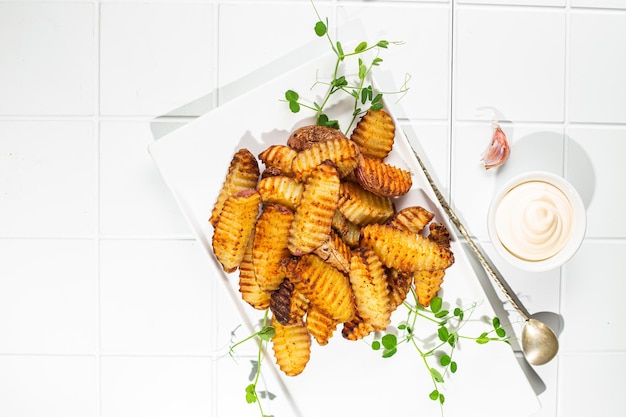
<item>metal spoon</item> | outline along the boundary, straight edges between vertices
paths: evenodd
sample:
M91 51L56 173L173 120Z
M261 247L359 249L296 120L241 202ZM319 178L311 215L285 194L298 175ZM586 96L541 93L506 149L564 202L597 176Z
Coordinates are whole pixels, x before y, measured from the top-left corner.
M521 342L522 350L527 361L533 365L542 365L547 363L555 357L559 348L558 338L552 329L547 325L538 319L530 318L526 310L511 294L504 281L491 266L487 258L477 246L458 217L445 199L429 173L426 167L415 150L411 148L414 154L439 202L451 221L465 239L476 256L486 271L491 277L513 307L525 321L522 331Z

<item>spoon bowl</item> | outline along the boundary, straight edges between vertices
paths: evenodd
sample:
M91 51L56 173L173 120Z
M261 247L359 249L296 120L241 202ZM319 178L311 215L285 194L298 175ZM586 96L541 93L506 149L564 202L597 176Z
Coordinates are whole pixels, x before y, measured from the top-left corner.
M528 362L533 365L542 365L547 363L555 357L559 348L558 338L552 329L540 320L530 318L526 322L522 330L521 339L522 350Z

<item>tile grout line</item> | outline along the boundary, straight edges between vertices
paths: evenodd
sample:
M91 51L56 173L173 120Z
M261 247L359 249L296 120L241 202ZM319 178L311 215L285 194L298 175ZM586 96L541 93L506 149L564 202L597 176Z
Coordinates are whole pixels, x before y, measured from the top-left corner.
M96 342L96 376L97 380L96 407L96 412L98 417L103 416L102 405L102 357L101 353L102 337L102 310L101 253L101 191L101 163L100 159L101 139L100 112L101 84L101 73L100 69L101 55L101 5L99 0L94 0L94 32L95 66L94 70L95 76L94 112L95 134L96 139L95 152L96 180L96 227L95 232L96 260L95 270L97 285Z

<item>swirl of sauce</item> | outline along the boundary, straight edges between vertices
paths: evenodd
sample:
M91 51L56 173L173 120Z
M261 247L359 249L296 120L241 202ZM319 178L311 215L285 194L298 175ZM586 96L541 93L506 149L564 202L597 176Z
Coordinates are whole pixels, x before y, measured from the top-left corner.
M528 181L514 187L503 196L497 207L495 215L495 225L498 238L504 247L513 255L521 259L529 261L542 261L555 255L564 248L569 239L573 221L573 208L567 196L555 186L543 181Z

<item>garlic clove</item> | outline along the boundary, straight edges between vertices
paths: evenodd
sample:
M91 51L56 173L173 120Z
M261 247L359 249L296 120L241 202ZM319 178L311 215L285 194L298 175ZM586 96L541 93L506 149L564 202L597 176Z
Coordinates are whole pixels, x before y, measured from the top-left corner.
M494 123L494 131L490 145L483 153L481 156L481 161L484 165L485 170L497 167L505 163L509 156L510 152L510 144L505 134L497 123Z

